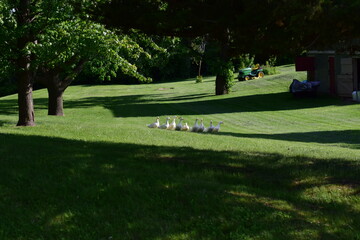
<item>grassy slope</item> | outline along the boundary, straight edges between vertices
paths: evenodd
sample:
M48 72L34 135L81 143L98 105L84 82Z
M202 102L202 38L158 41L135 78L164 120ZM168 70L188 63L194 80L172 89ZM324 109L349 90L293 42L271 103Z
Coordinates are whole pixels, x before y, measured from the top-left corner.
M360 239L360 200L359 196L360 184L360 130L359 105L346 103L334 98L293 99L286 91L293 78L304 79L304 74L293 72L293 65L280 68L281 74L247 82L237 82L231 95L214 96L214 77L206 78L203 84L195 84L193 80L161 84L118 86L72 86L65 93L65 117L46 116L46 91L41 90L34 92L37 128L14 128L17 120L16 96L0 97L0 211L2 215L0 222L0 239L120 239ZM181 115L192 125L196 117L203 117L207 126L209 121L225 121L220 133L215 135L149 129L144 126L160 116L163 123L166 116Z

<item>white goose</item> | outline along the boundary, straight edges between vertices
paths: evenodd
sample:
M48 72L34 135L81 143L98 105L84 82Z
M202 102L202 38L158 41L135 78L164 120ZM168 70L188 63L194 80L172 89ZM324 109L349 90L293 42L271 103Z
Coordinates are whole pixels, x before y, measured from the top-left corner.
M211 133L212 132L214 128L212 119L210 122L210 126L206 129L206 133L207 132Z
M176 120L177 116L174 116L173 120L169 125L167 129L170 130L175 130L176 126Z
M212 132L214 132L212 133L219 132L220 128L220 125L223 124L223 121L220 121L216 127L215 126Z
M147 127L152 128L158 128L160 126L159 117L157 117L156 120L157 121L151 124L147 124Z
M169 127L169 123L170 117L167 117L166 119L166 123L158 127L161 129L167 129Z
M175 130L180 131L182 128L182 121L185 120L181 117L180 116L180 121L179 122L176 126Z
M194 125L192 128L192 132L197 132L199 128L199 126L197 122L198 122L198 118L196 118Z
M203 123L203 119L200 120L200 125L198 129L198 132L204 132L205 128L204 124Z
M182 127L181 130L182 131L188 131L190 128L186 122Z

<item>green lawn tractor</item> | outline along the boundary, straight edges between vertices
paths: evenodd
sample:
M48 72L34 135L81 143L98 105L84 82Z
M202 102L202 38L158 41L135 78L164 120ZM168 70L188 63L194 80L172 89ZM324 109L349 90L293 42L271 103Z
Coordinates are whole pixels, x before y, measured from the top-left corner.
M250 67L242 69L239 70L238 80L241 81L246 81L252 79L259 78L263 78L265 75L262 68L257 64L254 68Z

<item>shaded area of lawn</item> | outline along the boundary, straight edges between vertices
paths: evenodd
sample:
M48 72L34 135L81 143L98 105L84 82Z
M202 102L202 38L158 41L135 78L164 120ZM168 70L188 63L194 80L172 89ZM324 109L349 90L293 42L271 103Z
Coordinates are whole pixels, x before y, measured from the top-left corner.
M278 134L247 134L239 133L223 132L219 132L218 135L232 136L237 137L244 138L258 138L279 140L300 142L329 143L344 144L347 148L360 149L360 130L338 130L336 131L325 131L303 132L284 133Z
M209 239L213 240L222 239L357 239L360 235L360 204L358 200L360 183L360 167L357 162L343 161L335 159L325 160L300 157L286 157L280 154L272 154L256 152L219 152L193 149L189 147L164 147L118 143L86 142L46 137L0 134L0 210L1 214L0 231L0 239Z
M0 127L5 125L8 124L9 124L13 122L0 120Z
M18 110L17 99L12 99L8 100L0 99L0 115L13 115L18 114Z
M137 117L150 116L173 115L179 115L215 114L241 112L251 112L270 111L289 110L322 107L332 105L338 105L342 104L338 99L325 97L302 99L293 98L290 93L285 92L277 93L262 94L247 96L240 96L227 98L219 97L218 99L200 100L192 101L195 99L199 99L208 95L201 95L197 96L191 95L184 95L177 97L162 95L136 95L113 97L93 97L72 101L65 101L65 108L79 108L95 106L102 106L112 111L115 117ZM175 102L184 100L184 102ZM41 103L40 99L37 103Z
M247 96L227 97L221 96L216 99L201 100L212 95L210 94L192 94L175 96L169 93L138 95L128 95L116 97L91 97L73 100L65 98L64 105L64 109L75 108L84 108L96 106L102 106L107 109L111 110L115 117L140 117L151 116L174 115L198 115L230 113L241 112L257 112L302 109L322 107L332 105L340 105L344 103L335 98L326 97L298 99L292 97L292 95L286 92L277 93L261 94ZM17 113L17 100L0 100L0 114L12 115ZM47 109L48 98L34 98L35 109Z

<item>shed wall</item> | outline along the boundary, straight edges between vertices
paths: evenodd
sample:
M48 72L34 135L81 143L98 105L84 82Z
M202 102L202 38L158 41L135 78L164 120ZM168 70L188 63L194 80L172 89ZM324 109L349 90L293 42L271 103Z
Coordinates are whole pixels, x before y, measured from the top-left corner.
M315 73L315 81L320 81L320 85L318 89L318 91L324 93L328 93L330 92L329 73L329 67L328 56L326 55L317 55L315 59L315 64L316 68Z

